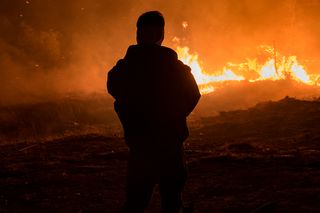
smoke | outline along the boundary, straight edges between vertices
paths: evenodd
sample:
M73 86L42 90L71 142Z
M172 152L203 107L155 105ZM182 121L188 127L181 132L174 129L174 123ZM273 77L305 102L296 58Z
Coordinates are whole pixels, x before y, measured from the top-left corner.
M166 39L164 44L171 47L176 46L172 40L175 36L181 38L180 45L188 45L192 51L198 52L206 70L218 70L230 61L237 63L255 54L255 47L263 43L274 45L283 53L294 54L303 59L308 59L308 72L318 72L320 65L318 60L320 44L319 38L320 32L318 27L320 1L287 0L283 1L269 0L234 0L200 1L196 0L182 1L174 0L168 1L154 0L148 1L112 0L81 0L77 1L69 0L2 0L0 8L0 68L1 72L0 87L1 98L0 105L27 101L44 100L73 93L82 93L105 92L106 75L119 58L123 57L128 46L135 43L135 23L138 16L148 10L160 10L166 18ZM182 26L183 22L189 24L185 30Z
M249 0L238 1L234 0L226 1L211 1L207 3L198 4L194 4L182 11L187 14L186 20L189 24L187 39L192 50L197 51L207 66L207 70L216 70L220 68L227 62L238 62L255 54L255 47L262 44L268 44L277 48L281 53L296 55L300 58L305 59L316 60L319 55L316 51L315 47L319 47L319 34L317 25L315 22L319 21L319 15L310 12L320 7L319 1L302 1L291 1L293 0L279 1L261 0L257 1ZM319 62L317 66L319 70Z
M122 2L112 6L113 2L97 1L47 1L3 1L1 6L0 23L1 34L0 39L0 59L1 77L0 82L1 98L1 104L49 99L53 97L73 93L87 93L103 91L108 70L116 60L124 54L125 48L130 42L126 42L121 50L113 44L126 41L129 36L122 32L127 28L121 21L129 24L129 20L123 20L120 8L120 4L129 6L123 10L129 10L130 4ZM118 32L119 27L125 27ZM99 2L106 4L100 6Z

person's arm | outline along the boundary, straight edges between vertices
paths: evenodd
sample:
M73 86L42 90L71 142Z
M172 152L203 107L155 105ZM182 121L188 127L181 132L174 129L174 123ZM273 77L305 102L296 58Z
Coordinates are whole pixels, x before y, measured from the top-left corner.
M191 68L186 65L184 65L180 60L179 62L179 70L181 73L181 80L179 83L181 87L181 96L183 100L184 110L186 116L188 116L193 110L196 106L201 96L198 86L191 72Z
M188 95L187 111L187 115L188 115L193 111L197 104L201 96L199 89L194 77L191 72L190 70L189 72L187 72L186 76L189 87L188 91Z
M117 62L117 63L108 73L107 85L107 89L110 95L112 95L116 100L120 100L125 96L126 90L126 85L127 77L125 74L125 61L122 59Z

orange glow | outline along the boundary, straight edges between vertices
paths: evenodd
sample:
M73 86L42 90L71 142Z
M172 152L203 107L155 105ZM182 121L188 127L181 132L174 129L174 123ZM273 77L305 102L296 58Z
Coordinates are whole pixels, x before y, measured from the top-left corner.
M310 75L308 73L303 65L299 63L296 56L283 56L274 50L271 46L266 45L262 45L258 47L265 54L265 62L261 64L256 58L252 59L248 58L245 63L235 64L230 62L220 71L213 72L212 74L207 73L200 64L197 53L193 54L189 53L189 47L182 47L178 46L176 49L180 60L192 68L192 74L193 74L202 94L206 94L214 91L215 89L213 85L214 83L228 81L240 81L245 80L252 82L266 80L274 80L272 81L290 79L304 84L320 86L319 82L320 76L316 74ZM256 74L254 78L243 77L248 75L249 72Z
M186 29L188 27L188 23L185 21L182 22L183 29Z
M184 63L188 65L191 69L196 81L200 87L200 91L202 94L206 94L214 91L214 88L210 83L225 81L236 80L244 80L244 77L236 75L232 70L223 68L223 71L218 74L213 75L206 73L202 67L200 65L198 59L198 54L190 54L189 52L189 48L187 47L181 47L177 46L177 52L180 60Z

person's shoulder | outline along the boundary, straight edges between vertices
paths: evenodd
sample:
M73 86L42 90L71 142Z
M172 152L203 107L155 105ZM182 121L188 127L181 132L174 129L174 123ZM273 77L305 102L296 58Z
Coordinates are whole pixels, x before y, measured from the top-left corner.
M125 57L126 58L131 55L136 55L139 50L140 49L138 45L130 45L127 50Z
M139 45L130 45L127 50L127 52L131 51L135 51L139 49Z
M176 51L175 51L172 49L168 47L164 46L159 46L159 47L163 53L169 56L169 57L173 57L172 58L177 60L178 59L178 55L177 55Z
M129 46L127 51L127 55L130 54L130 55L133 54L142 52L146 52L160 54L165 55L171 57L175 59L178 59L178 56L176 52L172 49L168 47L164 46L162 46L154 44L149 44L145 45L131 45Z
M144 56L149 55L152 57L160 58L164 60L161 61L166 61L172 63L177 63L181 62L178 59L178 54L172 49L168 47L164 46L157 45L153 44L154 45L132 45L128 47L126 54L125 59L134 59L138 57L139 56L141 56L146 57Z

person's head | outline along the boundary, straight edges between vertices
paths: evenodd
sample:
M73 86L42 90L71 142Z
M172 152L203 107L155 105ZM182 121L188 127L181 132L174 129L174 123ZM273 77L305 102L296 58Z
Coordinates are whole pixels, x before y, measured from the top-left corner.
M165 22L163 16L160 12L156 11L150 11L143 14L138 18L137 25L137 33L136 37L138 45L139 44L156 44L161 45L162 42L164 38L164 28Z

